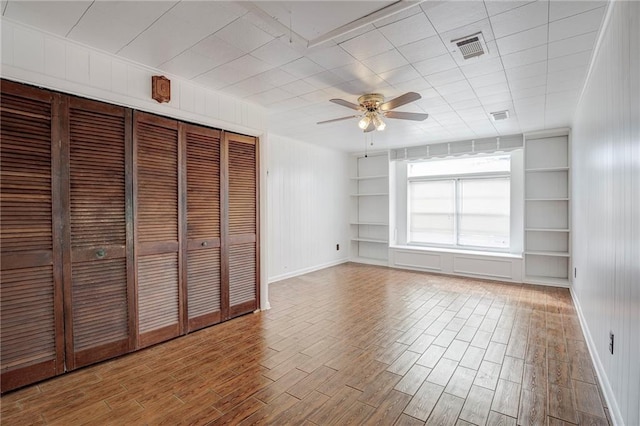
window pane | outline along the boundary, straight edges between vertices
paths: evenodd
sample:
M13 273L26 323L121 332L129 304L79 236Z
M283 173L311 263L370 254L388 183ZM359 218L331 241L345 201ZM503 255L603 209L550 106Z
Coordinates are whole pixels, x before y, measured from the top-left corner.
M494 172L510 172L510 155L499 155L497 156L479 156L467 158L433 160L411 163L408 165L408 177L432 176L451 175L461 175L473 173Z
M455 244L454 225L455 201L455 181L451 180L409 183L409 238L410 242L445 244Z
M466 179L460 180L460 212L458 245L500 248L508 248L510 244L510 180L506 178L496 178L494 179Z

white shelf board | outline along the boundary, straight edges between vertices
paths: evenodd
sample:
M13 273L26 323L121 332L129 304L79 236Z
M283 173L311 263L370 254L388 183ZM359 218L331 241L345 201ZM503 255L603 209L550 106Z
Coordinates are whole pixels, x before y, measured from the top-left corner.
M352 222L349 224L354 225L361 225L378 226L388 226L388 223L384 223L368 222Z
M568 201L571 199L567 198L526 198L525 201Z
M570 230L565 228L566 229L554 228L525 228L525 231L532 232L566 232L566 233L570 232Z
M360 194L349 194L354 197L369 196L386 196L390 194L386 193L364 193Z
M364 180L377 179L381 179L388 178L388 175L375 175L371 176L358 176L350 177L350 179L355 180Z
M549 286L570 287L570 282L568 278L559 278L540 276L524 276L523 282L530 284L545 285Z
M386 259L371 258L365 257L351 257L353 258L349 258L350 262L366 264L371 265L384 266L388 266L388 260Z
M379 243L386 244L389 242L386 240L380 239L366 238L354 237L350 239L353 241L363 242L374 243Z
M525 172L535 173L542 172L563 171L568 171L570 167L543 167L541 168L533 168L525 169Z
M570 254L567 252L544 251L537 251L533 250L531 251L525 251L525 255L549 256L558 257L570 257Z

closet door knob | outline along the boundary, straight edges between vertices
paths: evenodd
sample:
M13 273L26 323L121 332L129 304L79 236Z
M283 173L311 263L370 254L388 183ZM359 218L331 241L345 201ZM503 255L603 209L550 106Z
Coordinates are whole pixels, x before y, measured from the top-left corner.
M209 244L205 241L200 244L204 247L205 247Z
M101 259L105 257L106 253L104 249L98 249L95 254L98 259Z

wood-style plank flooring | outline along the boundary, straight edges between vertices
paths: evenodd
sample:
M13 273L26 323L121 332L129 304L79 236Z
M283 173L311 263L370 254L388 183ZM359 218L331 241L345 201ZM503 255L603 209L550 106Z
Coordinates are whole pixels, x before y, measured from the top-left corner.
M9 393L1 398L2 425L47 424L73 425L78 424L213 424L336 425L359 424L400 425L527 425L608 424L608 414L568 290L564 289L473 280L354 264L345 264L270 285L271 310L242 317L135 353Z

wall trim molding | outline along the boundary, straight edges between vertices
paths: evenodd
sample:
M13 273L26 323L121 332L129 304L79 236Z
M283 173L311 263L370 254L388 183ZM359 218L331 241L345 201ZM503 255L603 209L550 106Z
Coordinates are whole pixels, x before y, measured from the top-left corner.
M614 425L624 425L623 419L612 389L609 381L595 346L594 340L587 325L578 297L573 288L569 288L572 300L576 308L582 331L584 335L600 386L608 408Z
M337 260L313 266L305 268L299 269L295 271L282 274L271 277L268 278L268 284L271 284L280 281L323 269L349 262L349 258L343 258Z

